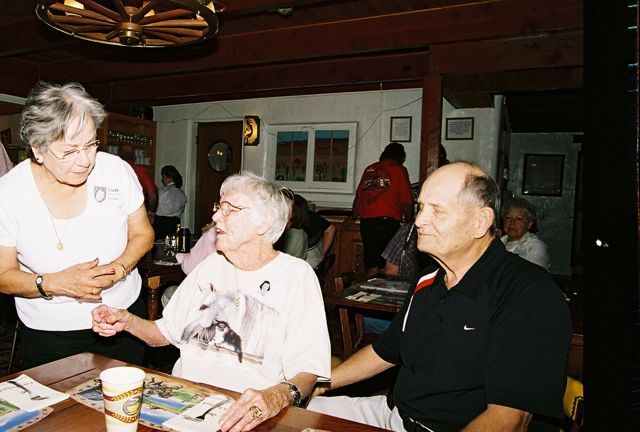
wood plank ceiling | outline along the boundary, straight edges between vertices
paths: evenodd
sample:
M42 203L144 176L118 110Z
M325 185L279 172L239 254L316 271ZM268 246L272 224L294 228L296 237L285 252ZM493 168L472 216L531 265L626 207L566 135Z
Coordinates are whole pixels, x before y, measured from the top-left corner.
M443 78L443 95L456 107L491 107L493 94L510 94L507 104L530 100L517 95L536 94L542 107L554 108L557 98L575 104L581 97L583 57L582 0L255 0L222 0L227 10L220 15L220 32L214 40L182 48L146 49L105 46L72 38L47 27L34 16L36 0L0 1L0 93L24 97L38 79L60 82L79 80L112 111L126 113L131 106L148 106L280 95L415 87L422 88L427 74L440 74ZM571 102L566 97L567 90L578 94ZM523 129L519 122L511 122L512 130ZM543 125L557 117L547 113ZM564 106L563 111L581 111ZM133 5L142 0L130 0Z

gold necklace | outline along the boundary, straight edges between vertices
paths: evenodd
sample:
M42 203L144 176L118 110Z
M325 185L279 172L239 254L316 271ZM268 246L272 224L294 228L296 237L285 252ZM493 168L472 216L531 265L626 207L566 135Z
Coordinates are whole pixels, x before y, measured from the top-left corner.
M58 231L54 220L51 214L48 215L50 215L50 219L52 223L55 234L58 241L56 245L57 250L61 250L64 248L63 241L62 241L66 232L69 223L69 219L67 219L64 229L61 235L58 234Z
M234 265L234 275L236 291L235 302L235 306L238 307L240 306L240 299L241 301L240 294L238 284L238 278L237 269Z

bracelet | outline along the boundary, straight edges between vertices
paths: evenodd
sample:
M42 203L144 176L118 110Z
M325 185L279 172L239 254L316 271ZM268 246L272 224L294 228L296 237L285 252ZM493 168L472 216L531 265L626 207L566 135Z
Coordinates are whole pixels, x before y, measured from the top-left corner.
M114 260L113 263L119 264L123 269L125 274L123 278L124 280L128 274L129 273L126 268L123 264L116 260Z

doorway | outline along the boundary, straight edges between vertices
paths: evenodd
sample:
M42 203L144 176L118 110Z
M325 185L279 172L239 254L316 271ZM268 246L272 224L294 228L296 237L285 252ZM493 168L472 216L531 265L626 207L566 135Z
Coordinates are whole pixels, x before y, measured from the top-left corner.
M232 121L230 122L222 122L202 123L198 124L198 129L196 165L195 229L194 233L200 234L203 227L211 221L213 203L219 201L220 197L219 192L222 182L229 176L240 171L242 163L242 141L243 121Z

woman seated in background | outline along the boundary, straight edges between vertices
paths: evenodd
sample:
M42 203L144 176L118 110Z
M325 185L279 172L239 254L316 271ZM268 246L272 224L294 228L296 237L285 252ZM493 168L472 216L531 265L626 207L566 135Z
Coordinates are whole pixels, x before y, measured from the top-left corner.
M311 392L318 377L328 378L330 374L330 345L321 291L315 273L305 261L274 250L273 243L279 238L287 223L290 207L280 187L249 172L229 176L220 187L221 201L214 206L217 253L210 255L190 273L174 294L159 320L148 321L121 310L102 305L93 310L93 329L101 335L108 337L124 330L153 346L174 345L180 349L180 356L172 372L177 376L222 387L243 393L220 419L220 430L226 431L235 426L239 430L248 430L275 415L289 405L296 405Z
M182 176L174 166L170 165L166 165L161 169L161 173L163 186L158 189L158 204L153 224L156 239L164 239L166 235L175 235L180 222L187 200L185 193L181 189L183 182Z
M90 313L98 301L140 316L147 315L141 295L141 279L136 268L137 261L153 246L153 233L143 202L144 198L140 184L131 166L118 157L98 150L97 131L106 115L104 108L77 83L61 85L40 82L30 91L22 113L20 134L31 156L0 179L0 292L14 296L19 320L19 336L21 340L21 367L25 369L78 353L90 351L132 363L143 363L144 345L126 333L109 340L92 333Z
M540 238L535 235L537 218L536 217L536 208L528 201L521 198L512 198L502 207L502 215L504 235L501 239L507 250L523 258L548 270L550 265L549 260L549 256L546 245Z
M315 269L317 268L332 247L336 232L335 226L314 211L308 210L309 224L305 230L308 235L308 249L306 261Z
M301 259L306 260L308 248L308 236L305 230L308 226L309 222L308 202L301 196L296 193L293 197L291 212L291 216L284 232L276 244L276 249L283 252Z

